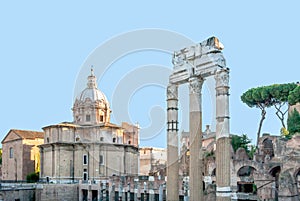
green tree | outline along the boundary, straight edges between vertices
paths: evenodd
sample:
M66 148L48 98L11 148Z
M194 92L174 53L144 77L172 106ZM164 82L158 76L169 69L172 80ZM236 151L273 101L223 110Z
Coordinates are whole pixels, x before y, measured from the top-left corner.
M288 99L288 103L291 105L295 105L295 104L300 102L300 86L298 85L294 90L289 93Z
M256 146L252 145L250 145L250 149L248 153L248 154L251 160L252 159L253 159L255 153L257 149Z
M281 131L286 130L285 117L288 111L288 104L293 104L300 101L300 88L297 84L293 83L288 83L286 84L275 84L267 86L252 88L247 91L241 96L241 100L250 107L255 107L261 109L261 117L257 134L257 141L256 145L257 145L260 135L263 123L266 117L266 108L274 106L276 110L276 114L279 119L281 123L282 127Z
M247 151L249 151L248 144L252 142L251 141L246 134L242 134L241 136L237 135L232 135L231 140L231 144L233 148L234 152L236 152L238 148L243 148Z
M256 146L258 146L258 140L260 137L261 129L264 121L266 117L266 108L271 107L273 104L272 100L271 95L269 92L269 88L267 87L260 87L256 88L252 88L242 94L241 99L241 100L251 108L256 107L254 108L259 108L261 111L261 117L257 133L257 141Z
M287 136L286 136L288 139L292 137L295 133L300 133L300 115L299 113L295 108L294 111L292 111L288 118L287 124L288 126L288 130L289 132Z
M283 128L286 128L285 121L285 116L288 111L288 99L289 95L297 86L297 84L293 83L288 83L286 84L276 84L268 86L266 87L268 88L267 90L269 94L269 97L267 98L271 99L271 101L276 110L276 114L279 119L281 122Z
M231 144L233 148L234 152L236 152L238 148L244 148L250 159L253 159L254 154L256 150L256 147L254 145L250 145L251 141L246 134L242 134L241 136L237 135L232 135L231 138Z

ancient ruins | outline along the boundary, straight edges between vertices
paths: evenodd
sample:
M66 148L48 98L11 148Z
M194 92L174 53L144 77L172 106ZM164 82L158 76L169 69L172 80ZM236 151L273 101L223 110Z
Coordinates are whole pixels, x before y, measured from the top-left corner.
M188 83L190 92L189 98L190 140L190 166L189 177L190 201L200 201L204 200L203 195L203 172L202 133L202 122L201 93L202 85L207 77L214 76L216 81L216 118L217 122L216 129L217 151L216 158L218 166L216 171L217 185L217 200L221 201L230 200L231 193L230 184L230 155L229 122L229 70L226 66L226 63L222 53L223 46L216 37L212 37L202 42L190 47L185 48L179 51L174 53L173 60L174 68L169 80L169 85L167 89L167 109L168 113L167 118L167 158L167 172L168 176L167 185L167 201L175 201L179 200L179 178L178 174L179 170L178 155L178 87L183 84Z

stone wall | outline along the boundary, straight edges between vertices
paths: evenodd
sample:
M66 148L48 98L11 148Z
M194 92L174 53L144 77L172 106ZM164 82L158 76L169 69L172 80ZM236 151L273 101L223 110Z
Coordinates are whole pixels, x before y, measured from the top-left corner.
M36 199L35 189L30 189L28 190L24 189L22 190L0 190L0 201L13 201L17 200L22 201L35 201Z
M79 196L78 193L78 184L43 184L38 187L36 191L36 200L39 201L50 201L48 200L55 201L60 201L62 200L67 201L71 201L78 200Z
M140 155L140 170L139 174L142 175L148 175L149 173L158 171L160 169L164 169L165 165L166 165L167 157L166 149L160 148L147 147L143 147L139 149Z
M131 145L130 145L99 143L55 143L51 144L46 144L42 145L41 154L42 158L41 179L45 181L48 176L50 180L65 180L66 182L83 179L84 172L87 176L87 179L93 180L100 180L101 177L124 174L134 175L138 175L138 149ZM86 157L86 163L83 165L83 158ZM102 159L100 163L100 155Z
M8 143L3 143L2 146L3 151L2 158L3 158L2 165L2 180L24 180L23 175L22 169L23 165L23 161L22 157L23 155L23 151L22 140L15 140ZM11 148L13 152L12 157L10 157L10 150Z

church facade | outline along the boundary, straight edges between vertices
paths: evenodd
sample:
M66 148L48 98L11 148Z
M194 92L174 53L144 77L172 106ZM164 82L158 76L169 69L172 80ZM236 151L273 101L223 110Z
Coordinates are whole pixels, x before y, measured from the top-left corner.
M107 178L114 175L119 176L134 176L138 175L139 169L139 129L137 125L133 125L123 122L122 125L117 125L110 122L111 109L106 97L97 87L96 77L91 69L91 74L88 78L87 86L76 99L72 108L73 114L73 122L65 122L44 127L44 144L40 145L41 163L40 174L41 180L56 183L67 183L81 180L86 181L90 180L97 181Z

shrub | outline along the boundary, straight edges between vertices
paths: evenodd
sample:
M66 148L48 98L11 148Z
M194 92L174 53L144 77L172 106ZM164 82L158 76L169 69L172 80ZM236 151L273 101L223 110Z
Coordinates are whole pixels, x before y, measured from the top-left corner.
M35 173L37 172L35 172L28 174L26 177L26 181L29 183L34 183L38 181L39 179L39 172Z

